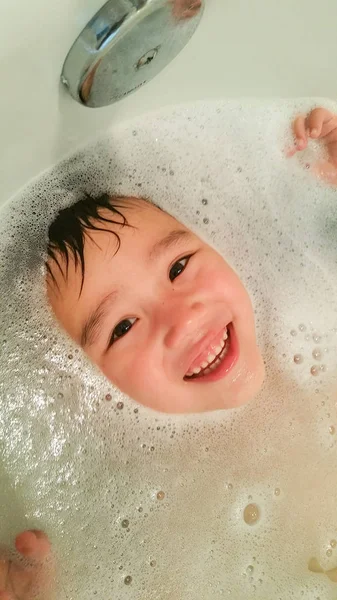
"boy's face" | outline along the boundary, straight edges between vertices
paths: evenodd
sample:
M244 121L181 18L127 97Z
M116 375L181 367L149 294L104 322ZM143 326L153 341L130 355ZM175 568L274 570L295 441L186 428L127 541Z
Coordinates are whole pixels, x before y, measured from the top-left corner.
M171 413L190 413L236 407L250 400L260 388L264 374L264 367L256 341L253 310L247 292L238 277L218 253L168 214L141 200L129 199L122 210L131 227L98 223L105 231L90 231L90 237L86 236L84 248L85 272L83 288L80 293L82 270L70 259L67 278L63 276L52 261L50 265L58 287L48 279L48 298L57 318L74 340L81 345L90 358L117 387L135 400L156 410ZM117 241L111 231L118 233L122 244L117 252ZM102 215L111 218L111 213L102 211Z

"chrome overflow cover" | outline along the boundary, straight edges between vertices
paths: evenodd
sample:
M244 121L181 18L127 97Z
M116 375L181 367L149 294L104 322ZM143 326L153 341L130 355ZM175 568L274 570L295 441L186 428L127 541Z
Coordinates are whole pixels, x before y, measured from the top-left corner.
M75 100L89 107L98 108L115 102L141 87L153 78L170 62L174 59L187 43L195 31L201 19L203 10L203 0L109 0L96 14L87 25L72 46L63 65L61 80Z

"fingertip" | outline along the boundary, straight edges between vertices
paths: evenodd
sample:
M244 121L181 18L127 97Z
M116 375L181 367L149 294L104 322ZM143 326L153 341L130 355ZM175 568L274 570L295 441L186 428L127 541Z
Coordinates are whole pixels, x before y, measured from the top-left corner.
M35 548L37 539L35 533L32 531L25 531L16 536L15 542L15 546L18 552L24 555L29 555L34 548Z
M314 128L310 130L310 136L313 138L317 138L319 134L318 130L315 128Z
M16 537L15 542L15 546L18 552L27 558L42 559L47 555L50 550L50 543L46 535L42 531L36 530L28 530L21 533Z

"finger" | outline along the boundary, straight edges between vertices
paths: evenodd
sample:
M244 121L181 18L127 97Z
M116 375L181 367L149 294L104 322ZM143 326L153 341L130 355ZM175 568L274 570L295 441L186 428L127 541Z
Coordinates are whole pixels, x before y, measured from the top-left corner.
M298 150L303 150L307 147L307 143L306 121L304 116L300 116L295 119L295 120L293 124L293 129L294 135L296 139L296 145Z
M330 159L336 170L337 166L337 140L330 142L328 146L330 157Z
M46 535L42 531L38 530L29 530L20 534L16 537L15 544L17 551L25 557L33 560L40 561L44 560L50 552L50 543Z
M297 147L292 147L294 148L287 149L285 150L285 154L287 158L291 158L292 157L296 154L298 150Z
M2 590L6 588L8 576L9 566L9 562L6 560L1 560L0 563L0 590ZM1 600L1 595L0 598Z
M323 180L330 185L337 186L337 171L335 167L331 162L326 160L321 160L323 161L319 161L313 166L312 171L318 178L318 179Z
M311 138L317 138L321 137L323 125L329 122L334 116L331 112L324 108L316 108L310 113L307 119L307 123Z

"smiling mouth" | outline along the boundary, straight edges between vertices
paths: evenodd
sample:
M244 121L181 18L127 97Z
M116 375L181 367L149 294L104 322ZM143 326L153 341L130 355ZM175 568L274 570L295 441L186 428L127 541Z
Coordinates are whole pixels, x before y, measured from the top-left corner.
M199 365L194 366L188 370L184 377L184 381L189 381L199 379L216 372L226 361L226 357L228 357L231 346L231 334L232 324L230 323L225 329L219 341L219 345L213 349L213 352L208 353L207 357L203 357L203 362ZM228 364L226 371L231 367Z

